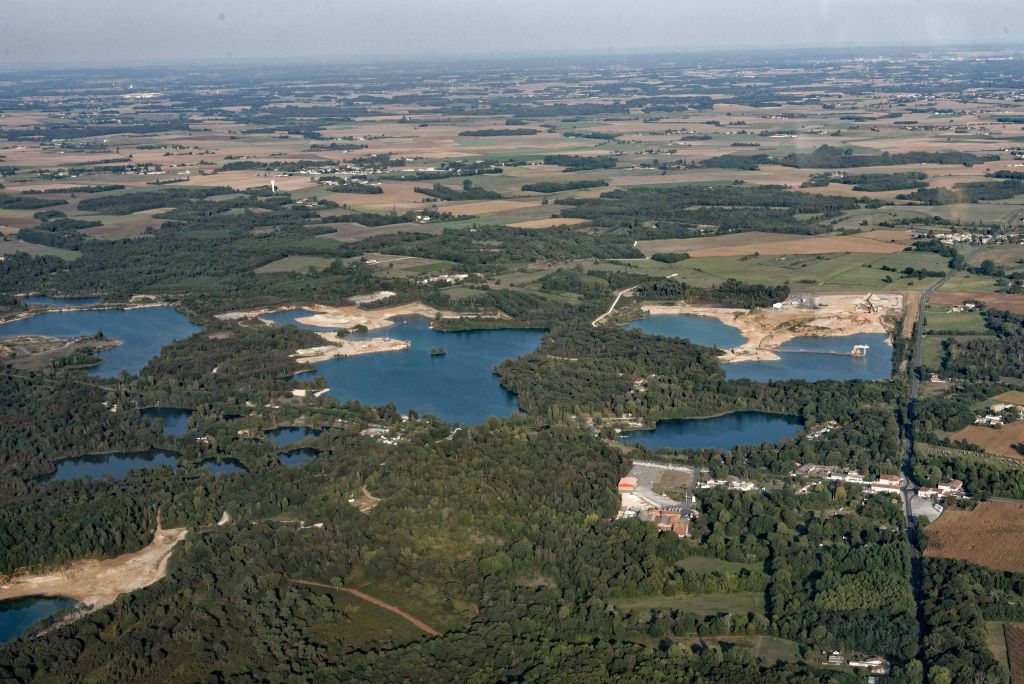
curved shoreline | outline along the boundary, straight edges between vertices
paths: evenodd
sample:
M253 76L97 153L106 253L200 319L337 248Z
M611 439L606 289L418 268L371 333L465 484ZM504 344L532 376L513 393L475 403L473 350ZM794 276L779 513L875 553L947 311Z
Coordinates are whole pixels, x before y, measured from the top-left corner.
M676 304L643 303L640 309L649 315L692 315L712 317L738 330L746 341L742 344L724 351L719 360L724 363L751 361L777 361L781 358L776 351L782 344L800 337L842 337L860 333L885 333L891 345L893 333L885 323L886 311L861 312L844 310L839 307L804 310L749 309L697 306L681 302Z

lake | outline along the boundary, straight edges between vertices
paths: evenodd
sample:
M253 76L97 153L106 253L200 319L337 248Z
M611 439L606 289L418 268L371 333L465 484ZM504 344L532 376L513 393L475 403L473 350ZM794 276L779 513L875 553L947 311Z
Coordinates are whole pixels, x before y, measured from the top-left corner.
M19 298L20 303L26 305L69 307L79 307L94 306L100 304L102 300L100 297L52 297L41 295L33 295Z
M303 427L293 427L282 427L267 431L266 433L271 439L277 447L284 447L301 442L307 438L319 434L319 430Z
M722 364L728 379L747 379L759 382L796 379L811 381L830 380L885 380L891 378L893 349L885 333L861 333L853 335L836 337L799 337L782 344L775 351L780 356L780 361L748 361ZM867 344L870 348L865 357L853 357L848 354L854 345Z
M411 349L333 359L316 364L317 375L324 378L331 389L331 395L342 401L355 400L371 405L394 403L403 414L413 409L422 414L432 414L447 421L474 424L480 423L492 416L504 417L519 411L515 395L502 388L492 369L503 361L534 351L539 345L544 331L516 329L441 332L431 329L427 318L419 315L395 318L395 325L385 329L351 334L352 339L387 336L412 343ZM273 318L278 324L286 324L306 314L294 310L263 318ZM444 355L432 356L430 350L441 346L448 352Z
M742 411L708 418L662 420L657 422L655 429L630 431L620 436L621 441L630 444L641 444L652 449L664 448L679 449L713 449L728 450L740 445L755 445L767 442L778 442L794 435L803 429L802 421L794 416L760 412Z
M741 345L745 342L745 338L738 328L726 324L714 317L694 315L657 314L629 322L625 327L640 330L651 335L684 338L693 343L725 350Z
M5 601L0 601L0 643L5 643L13 640L25 634L37 623L75 604L74 600L65 598L53 597L26 597Z
M178 466L177 455L171 452L156 450L140 453L122 453L102 455L94 455L65 459L57 462L55 473L40 477L39 482L76 480L87 477L99 479L109 476L119 480L124 478L130 470L137 468L154 468L165 464L175 470Z
M170 342L188 337L202 329L190 323L185 316L172 307L161 306L144 308L46 312L0 325L0 338L29 335L69 337L90 336L101 330L106 337L121 340L121 345L98 353L101 363L89 369L88 374L107 377L119 375L123 371L136 374Z
M319 452L314 449L297 449L278 454L278 459L281 464L286 467L295 467L312 461L319 456Z
M206 459L199 464L204 467L210 472L215 475L226 474L238 474L247 473L248 471L241 463L234 459L223 459L219 462L214 459Z
M159 419L163 425L163 430L166 435L175 436L179 436L185 434L188 430L188 421L192 411L188 409L173 408L165 407L152 407L141 410L141 415L144 419L153 422Z
M885 333L861 333L839 337L799 337L784 343L775 350L780 357L779 361L744 361L721 364L728 379L748 379L760 382L797 379L810 381L829 380L882 380L891 378L892 348ZM630 322L626 327L638 329L648 334L683 338L698 344L726 349L741 345L746 340L738 329L708 316L664 314ZM866 357L853 357L848 354L857 344L867 344L870 348Z

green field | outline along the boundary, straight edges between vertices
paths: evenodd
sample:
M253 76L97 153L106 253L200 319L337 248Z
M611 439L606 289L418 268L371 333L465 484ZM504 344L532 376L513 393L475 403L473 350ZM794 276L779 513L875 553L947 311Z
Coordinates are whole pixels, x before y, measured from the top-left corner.
M893 291L922 290L937 282L938 278L903 278L899 272L906 268L946 272L946 260L934 254L919 252L897 252L881 255L845 253L822 255L768 256L717 256L693 258L674 264L663 264L656 262L629 261L629 265L603 264L596 268L622 270L636 265L642 272L662 276L678 273L676 279L698 287L711 286L732 278L751 283L770 285L788 283L793 290L811 292L860 291ZM881 270L882 265L897 272Z
M942 291L967 292L976 292L980 293L995 292L997 287L994 279L990 277L977 275L962 271L957 273L942 287Z
M948 339L965 340L976 339L987 336L965 335L925 335L923 338L923 363L930 368L938 368L941 362L944 351L942 347L943 342Z
M986 632L985 636L986 644L990 651L997 661L1001 663L1005 668L1009 668L1007 646L1004 631L1004 623L1000 621L986 621L985 626Z
M947 306L932 306L927 307L925 334L947 333L965 335L982 335L988 333L984 319L979 311L950 312Z
M745 592L725 594L706 594L666 596L652 596L613 600L615 607L625 610L638 609L658 610L675 609L685 611L701 616L723 613L743 614L752 613L764 614L764 597L763 593Z
M19 239L5 239L0 241L0 255L5 255L23 252L35 256L40 256L49 255L56 256L68 261L74 260L81 256L80 252L68 250L25 242Z
M311 269L316 270L321 270L330 264L333 260L325 257L311 256L295 255L285 257L276 261L266 264L256 269L255 272L261 274L291 272L304 273Z

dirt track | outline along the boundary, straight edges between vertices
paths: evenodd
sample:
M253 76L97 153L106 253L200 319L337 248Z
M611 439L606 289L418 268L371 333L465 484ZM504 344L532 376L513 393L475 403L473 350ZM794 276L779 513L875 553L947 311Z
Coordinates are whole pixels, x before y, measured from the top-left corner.
M350 588L336 586L319 582L307 580L297 580L290 580L296 584L322 588L350 594L365 601L389 611L401 617L426 633L435 636L441 636L442 633L396 606L392 605L358 590Z

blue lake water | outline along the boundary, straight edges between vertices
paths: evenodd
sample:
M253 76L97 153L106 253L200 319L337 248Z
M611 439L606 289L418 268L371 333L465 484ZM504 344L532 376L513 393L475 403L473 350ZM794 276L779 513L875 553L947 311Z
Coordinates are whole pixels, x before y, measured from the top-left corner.
M414 408L419 414L432 414L447 421L477 424L492 416L504 417L519 411L515 395L502 388L492 369L504 360L520 356L536 349L543 335L543 331L518 329L441 332L429 328L429 319L419 316L395 318L395 325L386 329L352 334L353 339L387 336L411 342L411 349L334 359L316 364L317 374L325 379L333 396L342 401L355 400L372 405L394 403L403 414ZM295 310L267 317L280 324L286 324L305 314ZM448 353L442 356L431 356L430 349L442 346Z
M625 327L640 330L648 334L669 337L677 337L686 339L696 344L714 347L725 350L743 344L745 339L740 330L710 316L658 314L630 322Z
M27 305L54 306L67 307L77 307L94 306L100 304L102 300L100 297L52 297L41 295L33 295L20 298L20 303Z
M25 634L37 623L75 604L75 600L53 597L26 597L7 601L0 601L0 643L5 643L13 640Z
M810 381L831 380L882 380L891 378L893 350L885 333L863 333L848 336L834 337L806 337L796 338L781 345L774 351L780 356L780 361L748 361L723 364L727 379L748 379L760 382L797 379ZM854 345L867 344L870 348L865 357L853 357L849 355Z
M201 465L214 475L227 474L239 474L248 472L246 468L239 462L233 459L223 459L219 462L213 459L202 460Z
M284 447L301 442L307 438L319 434L319 430L302 427L281 427L266 432L277 447Z
M319 456L319 452L314 449L298 449L280 453L279 452L278 457L279 462L286 467L295 467L312 461Z
M152 450L144 453L97 455L87 456L62 460L56 463L56 473L39 478L40 482L73 480L88 477L98 479L109 476L119 480L124 478L129 471L136 468L153 468L166 465L176 470L178 464L177 455L166 451Z
M185 434L188 430L188 422L192 410L186 409L163 407L152 407L141 410L141 417L152 422L158 419L162 421L164 433L171 436L179 436Z
M642 444L652 449L664 448L679 449L713 449L728 450L739 445L754 445L766 442L777 442L794 435L803 428L801 420L795 416L758 412L743 411L707 418L668 420L658 421L654 430L640 430L624 433L620 438L623 442L631 444Z
M121 340L122 345L96 354L103 360L98 366L89 369L89 374L107 377L119 375L121 371L137 373L170 342L191 336L202 329L190 323L185 316L172 307L161 306L131 309L110 309L43 313L0 325L0 338L29 335L73 337L94 335L101 330L106 337Z

